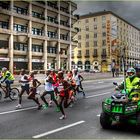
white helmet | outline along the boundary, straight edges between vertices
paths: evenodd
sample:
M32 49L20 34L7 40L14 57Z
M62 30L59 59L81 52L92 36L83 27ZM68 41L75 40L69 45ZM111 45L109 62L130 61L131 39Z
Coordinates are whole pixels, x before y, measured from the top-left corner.
M8 68L4 67L3 66L2 71L6 71L7 69Z

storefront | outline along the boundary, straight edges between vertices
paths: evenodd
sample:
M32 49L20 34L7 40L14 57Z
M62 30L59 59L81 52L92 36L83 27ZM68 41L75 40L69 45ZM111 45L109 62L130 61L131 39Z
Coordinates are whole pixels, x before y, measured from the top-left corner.
M4 58L0 57L0 69L3 67L5 67L9 69L9 58Z
M44 61L42 60L36 59L32 59L32 70L44 70Z

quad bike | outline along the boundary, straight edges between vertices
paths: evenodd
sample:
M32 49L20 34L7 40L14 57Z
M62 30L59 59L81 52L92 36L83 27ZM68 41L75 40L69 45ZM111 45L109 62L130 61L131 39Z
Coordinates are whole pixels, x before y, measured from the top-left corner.
M136 95L135 95L131 98L129 98L129 95L127 90L123 89L124 90L119 90L118 93L116 93L110 97L106 99L102 102L102 112L100 116L100 123L102 127L102 128L106 129L110 128L113 122L117 122L124 124L132 124L136 125L137 129L140 133L140 99L137 93ZM118 86L118 84L114 82L113 84L117 86ZM134 89L137 90L138 93L138 89ZM140 93L140 90L139 91Z

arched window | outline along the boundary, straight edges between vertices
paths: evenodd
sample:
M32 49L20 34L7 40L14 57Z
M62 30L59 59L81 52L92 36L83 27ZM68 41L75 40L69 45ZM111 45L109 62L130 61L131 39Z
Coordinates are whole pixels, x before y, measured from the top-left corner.
M79 60L77 64L78 68L82 69L83 63L80 61Z
M72 60L71 65L72 69L75 69L75 62L73 61Z
M90 70L90 61L85 61L85 70Z

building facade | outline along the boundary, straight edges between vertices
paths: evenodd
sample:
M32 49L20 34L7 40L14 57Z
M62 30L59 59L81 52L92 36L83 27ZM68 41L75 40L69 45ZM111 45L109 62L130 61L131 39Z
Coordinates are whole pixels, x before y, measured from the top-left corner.
M76 44L71 41L73 37L77 32L73 27L73 25L77 20L78 16L72 13L77 9L77 5L71 1L27 1L23 0L19 1L9 0L11 1L0 1L0 67L6 67L12 71L15 70L19 70L23 68L30 71L35 70L45 70L51 68L57 69L61 68L66 69L71 69L71 51L72 47Z
M111 71L112 68L118 66L121 71L123 68L123 57L126 70L129 67L140 63L140 29L139 29L111 11L100 11L102 12L92 13L88 13L90 14L80 16L79 20L76 22L74 26L79 28L79 31L74 38L78 41L78 47L73 49L72 52L72 65L74 68L78 68L84 70L95 70L104 72L105 71Z

